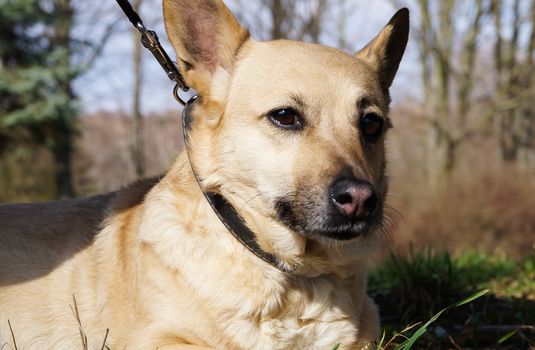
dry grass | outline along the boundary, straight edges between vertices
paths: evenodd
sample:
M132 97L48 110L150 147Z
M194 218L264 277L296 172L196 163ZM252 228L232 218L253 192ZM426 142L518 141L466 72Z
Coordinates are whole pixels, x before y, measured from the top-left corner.
M406 242L412 242L419 248L430 246L455 252L475 248L489 252L498 250L524 257L535 249L535 215L533 215L535 206L535 183L526 174L512 171L498 173L482 172L470 178L453 180L449 187L434 196L417 190L394 199L394 205L402 214L404 218L400 226L400 235L396 238L400 247L407 247Z
M432 156L426 154L426 124L422 122L421 111L412 105L393 109L394 128L391 133L388 146L390 163L391 187L388 203L400 213L401 218L398 222L399 231L396 240L399 248L407 250L410 242L418 249L429 246L454 252L466 249L480 249L488 252L501 251L515 255L525 256L535 249L535 176L535 169L520 168L501 162L497 146L491 139L482 134L467 141L457 154L457 165L453 172L450 182L444 184L443 189L435 192L431 191L427 185L427 157Z

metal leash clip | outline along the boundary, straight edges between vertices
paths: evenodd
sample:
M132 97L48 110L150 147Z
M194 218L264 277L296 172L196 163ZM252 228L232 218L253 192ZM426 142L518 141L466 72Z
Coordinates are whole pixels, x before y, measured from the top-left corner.
M179 89L185 92L189 90L189 88L186 84L180 72L178 67L174 61L172 61L160 43L156 32L146 29L142 22L137 22L136 27L141 34L141 44L150 51L167 74L170 80L176 83L173 92L174 97L181 105L185 106L186 102L179 96L178 91Z
M128 0L116 0L119 5L129 20L141 34L141 44L150 51L157 60L168 76L170 80L176 83L173 92L174 97L181 105L185 106L186 102L179 96L178 91L179 89L185 92L189 90L189 89L182 76L177 65L168 55L161 45L156 32L147 29L144 25L140 17L132 7Z

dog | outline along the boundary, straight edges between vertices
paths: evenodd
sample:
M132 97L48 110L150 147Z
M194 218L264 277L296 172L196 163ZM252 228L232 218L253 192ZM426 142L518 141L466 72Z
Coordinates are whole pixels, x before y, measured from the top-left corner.
M0 346L22 349L138 349L333 349L374 349L379 335L378 308L366 294L366 270L371 257L385 240L385 197L388 190L384 139L391 124L388 115L390 99L389 90L406 47L409 29L409 10L400 9L376 37L355 55L320 45L283 40L260 42L253 40L221 0L163 0L166 31L176 51L186 82L198 92L198 99L188 107L191 118L188 135L189 157L182 151L163 178L148 179L121 190L94 197L37 204L0 205ZM254 242L237 239L203 194L216 192L242 221L242 226L254 235Z

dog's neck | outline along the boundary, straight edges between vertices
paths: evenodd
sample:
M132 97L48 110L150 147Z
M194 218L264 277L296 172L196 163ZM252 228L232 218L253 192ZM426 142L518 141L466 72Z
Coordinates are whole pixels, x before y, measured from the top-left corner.
M238 253L247 256L253 265L263 270L275 270L275 268L262 260L247 249L232 235L216 216L200 189L191 170L185 153L182 153L159 185L149 194L145 203L146 210L145 217L159 221L163 215L172 219L165 224L167 231L158 235L152 232L141 232L143 240L159 245L166 251L174 246L168 242L176 239L170 232L183 230L192 231L186 233L197 237L205 232L217 233L216 237L224 247L228 247L233 254ZM295 266L296 270L292 274L308 277L330 274L346 277L351 275L361 268L367 258L362 252L369 251L369 247L357 242L341 245L320 243L306 238L290 230L275 219L249 205L243 205L245 199L229 191L222 186L221 190L231 205L236 208L248 227L255 233L259 246L264 250L274 255L289 266ZM160 252L170 266L177 266L175 259L178 253L173 251ZM161 212L164 205L169 212ZM166 225L174 225L178 226L173 228ZM181 211L176 212L179 207Z
M255 234L247 225L245 221L240 215L232 204L226 199L224 194L216 191L209 191L203 186L202 179L197 172L191 158L190 152L189 135L193 120L192 111L198 96L194 95L186 104L182 114L182 122L185 150L192 173L198 185L206 200L220 220L231 234L244 246L252 253L264 261L285 273L290 273L294 271L296 267L288 265L287 261L279 259L273 252L268 252L261 247Z

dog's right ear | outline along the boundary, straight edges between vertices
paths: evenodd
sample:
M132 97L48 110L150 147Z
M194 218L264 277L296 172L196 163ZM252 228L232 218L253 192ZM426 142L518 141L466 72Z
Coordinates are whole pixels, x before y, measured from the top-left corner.
M221 0L163 0L163 7L166 30L179 58L178 63L187 84L195 89L202 97L210 94L211 82L215 73L221 69L229 73L232 71L235 58L239 49L249 39L249 33L239 24L230 11Z

